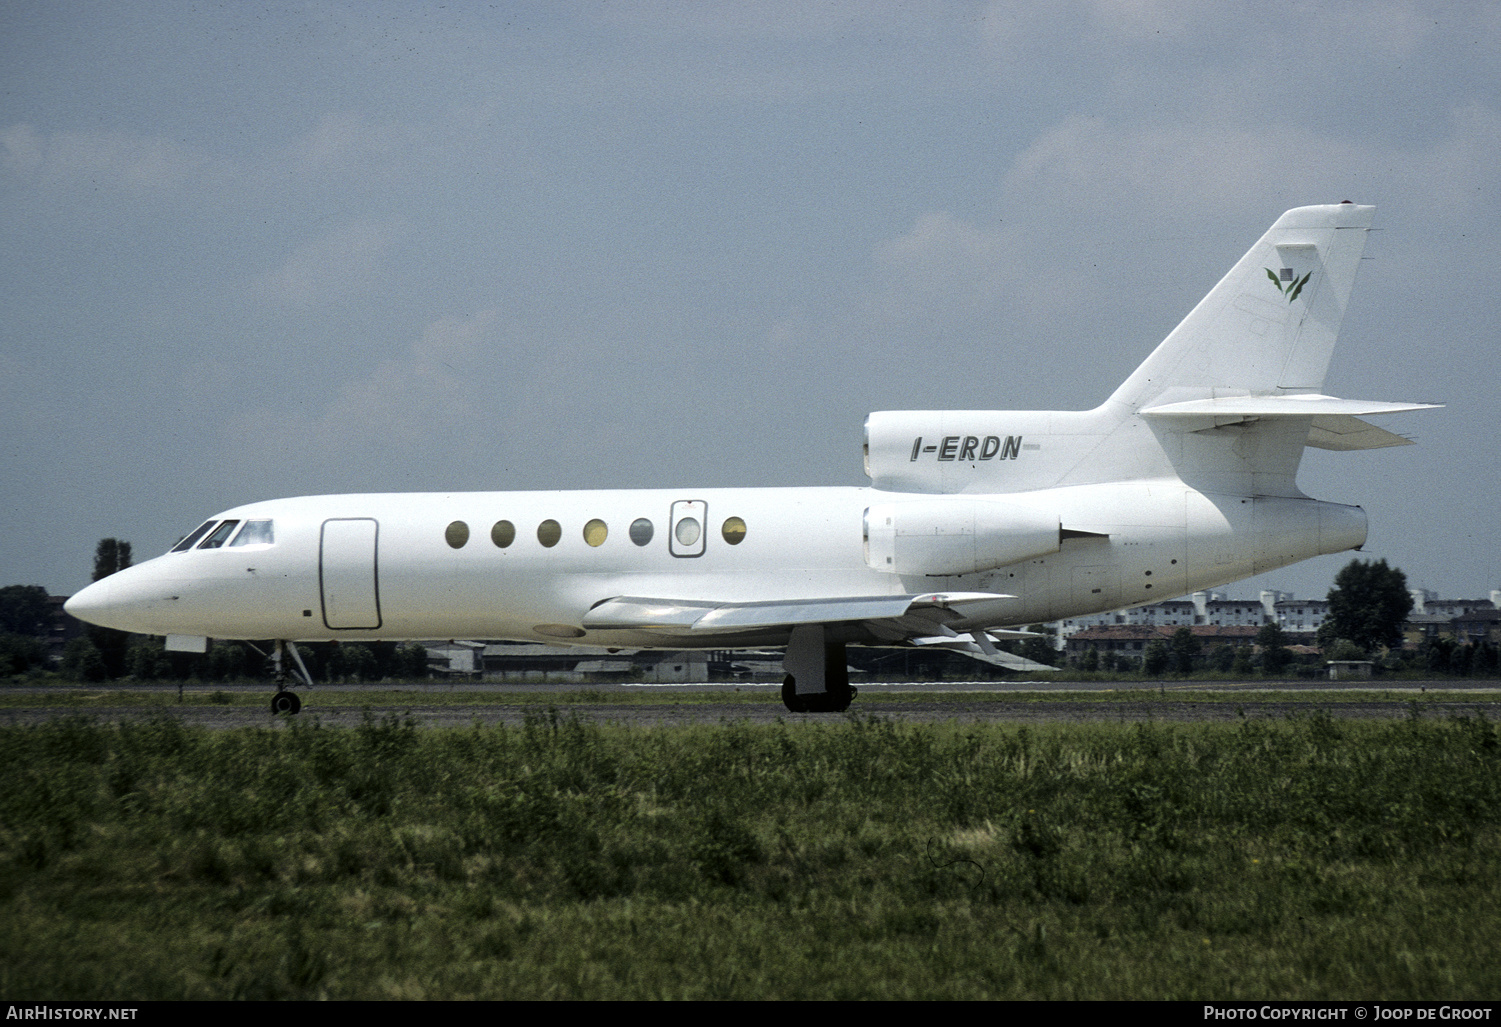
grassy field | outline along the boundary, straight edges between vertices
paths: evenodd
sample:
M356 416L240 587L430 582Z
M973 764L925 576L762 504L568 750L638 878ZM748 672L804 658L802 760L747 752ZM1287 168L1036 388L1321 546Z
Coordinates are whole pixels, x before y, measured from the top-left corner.
M284 729L198 730L167 717L106 726L75 718L0 730L0 993L9 998L838 998L1497 998L1501 982L1494 955L1501 946L1501 736L1486 719L1334 721L1322 715L1231 724L927 725L854 717L822 722L643 729L589 724L542 705L520 728L424 729L391 717L344 731L303 719Z

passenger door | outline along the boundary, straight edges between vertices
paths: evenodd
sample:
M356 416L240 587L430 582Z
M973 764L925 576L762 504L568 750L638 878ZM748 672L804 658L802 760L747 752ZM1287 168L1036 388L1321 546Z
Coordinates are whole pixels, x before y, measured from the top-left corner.
M368 518L327 519L322 526L319 567L324 623L331 630L359 630L378 629L382 622L378 594L378 521Z

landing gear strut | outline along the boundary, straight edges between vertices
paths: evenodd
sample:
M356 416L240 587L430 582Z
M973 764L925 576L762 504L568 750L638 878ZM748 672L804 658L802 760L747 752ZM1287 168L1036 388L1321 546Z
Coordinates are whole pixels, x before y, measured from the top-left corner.
M792 713L821 713L846 711L858 690L849 684L844 642L827 642L823 625L805 625L793 628L784 659L785 676L782 688L783 704Z
M301 705L300 698L286 687L289 675L284 661L285 654L289 649L304 682L311 687L312 680L294 643L282 640L276 640L272 656L275 669L275 682L277 689L271 700L271 714L297 715L300 711Z

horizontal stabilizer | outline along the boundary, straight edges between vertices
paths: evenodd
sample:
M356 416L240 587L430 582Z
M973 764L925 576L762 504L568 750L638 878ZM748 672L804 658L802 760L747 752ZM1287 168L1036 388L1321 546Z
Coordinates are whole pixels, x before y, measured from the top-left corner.
M905 595L838 597L750 603L723 603L695 600L677 600L636 597L616 597L597 604L584 616L583 627L590 629L643 629L680 633L751 630L808 624L893 619L924 608L947 610L959 606L1015 597L1000 594L955 592Z
M1213 418L1213 427L1272 419L1310 418L1310 429L1305 445L1333 451L1352 451L1410 445L1413 441L1360 419L1365 416L1394 414L1438 408L1438 404L1348 400L1317 394L1264 396L1237 396L1177 402L1143 409L1141 413L1148 417L1181 420Z
M913 639L911 643L927 648L940 648L963 653L975 659L1010 671L1023 673L1034 672L1056 672L1058 668L1030 660L1024 657L999 650L988 653L976 642L938 636L933 637Z
M1336 451L1353 451L1409 445L1414 445L1413 440L1388 431L1359 418L1351 416L1321 416L1313 419L1307 445L1317 448Z
M1141 414L1151 417L1280 418L1305 417L1353 417L1392 414L1439 408L1441 404L1347 400L1316 394L1236 396L1171 403L1141 409Z

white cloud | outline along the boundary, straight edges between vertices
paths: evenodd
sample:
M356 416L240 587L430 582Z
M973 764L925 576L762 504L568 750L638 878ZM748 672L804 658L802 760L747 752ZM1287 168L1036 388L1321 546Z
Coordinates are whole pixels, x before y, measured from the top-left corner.
M868 347L861 358L871 379L910 373L912 352L921 351L929 366L963 366L977 354L1005 351L1011 371L1041 382L1057 378L1048 356L1063 339L1087 348L1093 357L1074 383L1075 391L1098 392L1128 370L1189 308L1233 259L1284 209L1302 204L1349 200L1379 204L1400 196L1404 208L1383 212L1383 222L1417 218L1431 225L1421 240L1412 233L1390 239L1386 253L1412 267L1441 267L1447 259L1428 250L1496 219L1481 204L1497 190L1501 153L1501 118L1491 109L1472 104L1452 114L1448 130L1429 143L1397 146L1373 137L1338 138L1300 125L1141 124L1075 116L1062 119L1017 156L1001 180L993 209L966 218L945 209L920 214L905 231L874 246L869 287L843 311L833 309L802 333L813 339L861 339ZM968 384L956 383L947 390L959 404Z
M252 296L270 303L299 307L370 290L383 266L383 259L398 229L397 225L372 221L357 221L329 231L297 247L279 268L255 277L249 285Z
M1172 44L1181 60L1186 48L1227 44L1257 53L1259 60L1318 55L1330 58L1357 53L1366 58L1405 57L1444 27L1471 22L1483 32L1490 16L1438 1L1425 3L1408 0L1371 0L1356 11L1344 2L1308 2L1285 8L1262 6L1231 7L1208 0L1072 0L1044 5L1014 0L998 0L987 5L978 24L981 40L996 57L1014 56L1020 51L1034 51L1064 38L1074 46L1095 50L1107 60L1138 60L1142 48ZM1129 47L1125 53L1112 48Z
M331 113L323 116L313 128L295 141L288 154L290 162L305 169L324 172L357 170L385 163L409 153L419 156L424 145L433 145L433 140L425 139L432 132L393 121L379 122L355 114Z
M1195 124L1127 125L1096 118L1070 117L1037 140L1016 162L1004 183L1004 195L1020 205L1041 207L1053 216L1146 216L1150 211L1174 220L1173 212L1197 213L1207 207L1249 214L1302 203L1378 200L1396 191L1444 207L1451 216L1472 212L1483 189L1495 186L1501 155L1501 120L1493 110L1472 104L1450 114L1451 132L1426 148L1401 148L1370 138L1340 138L1294 124L1248 127Z
M5 165L11 172L19 177L28 177L36 173L45 162L44 149L44 142L30 125L18 124L5 129L0 135L0 145L3 145Z
M1304 129L1267 132L1230 128L1188 126L1120 125L1103 119L1071 116L1038 139L1019 157L1004 181L1004 194L1022 208L1046 207L1049 217L1094 217L1107 210L1117 216L1144 210L1163 211L1224 204L1253 205L1302 162L1335 159L1329 143L1316 140Z
M499 319L498 311L486 310L469 317L445 316L432 323L401 357L385 360L334 387L326 408L306 415L262 408L245 412L232 423L233 444L241 450L241 458L253 463L295 452L304 461L310 454L338 464L353 455L412 453L440 454L446 459L469 450L480 391L488 378L479 373Z
M158 135L139 135L117 131L93 132L64 131L40 132L27 123L17 123L0 132L4 167L16 180L37 184L85 184L92 188L110 188L136 193L166 193L210 172L224 169L224 165L200 150L180 145Z
M621 30L649 30L653 35L696 41L739 42L835 40L853 33L870 34L921 33L947 12L893 3L873 4L865 0L840 0L811 4L798 0L770 0L759 3L636 3L625 5L606 5L585 15L587 21L597 20Z
M888 297L903 296L903 303L913 315L933 306L973 310L991 307L1004 289L1013 282L1016 255L1006 232L979 227L943 211L919 215L910 231L878 245L875 257Z

